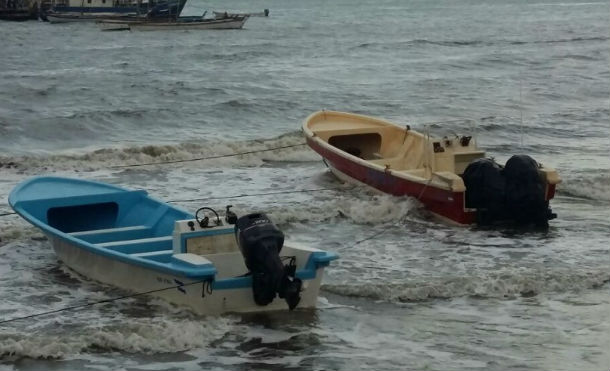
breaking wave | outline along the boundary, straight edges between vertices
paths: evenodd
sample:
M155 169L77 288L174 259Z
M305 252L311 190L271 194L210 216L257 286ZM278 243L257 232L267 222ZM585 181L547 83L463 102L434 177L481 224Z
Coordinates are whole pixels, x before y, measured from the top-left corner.
M336 193L331 193L318 199L310 200L305 204L286 205L280 208L271 209L269 214L276 223L281 224L300 222L313 222L332 221L338 219L347 219L356 224L365 224L374 225L400 221L421 207L420 203L412 197L398 197L382 194L372 194L364 188L349 188L345 186L346 190L338 189Z
M240 141L216 141L186 142L174 145L156 145L136 146L117 148L104 148L82 153L63 153L44 156L27 155L23 156L0 156L0 169L14 169L20 171L38 170L40 169L90 171L106 168L155 163L190 161L194 159L204 159L208 157L215 157L205 161L216 163L250 166L261 166L265 161L282 162L306 162L319 160L318 156L305 145L301 133L295 131L272 138ZM249 154L237 156L232 155L245 152Z
M585 176L578 178L572 178L564 179L562 183L559 184L557 191L560 195L582 198L591 200L610 201L610 174L599 174L601 175Z
M5 245L11 242L19 240L32 239L44 239L44 236L40 230L30 225L25 223L16 215L14 216L8 216L15 220L2 225L0 228L0 247Z
M548 292L557 292L576 291L599 288L610 282L610 272L606 269L593 271L557 270L529 270L521 269L517 271L511 270L504 270L473 276L459 276L438 278L428 281L414 281L395 283L368 283L360 285L348 284L326 284L321 287L324 291L340 295L394 302L412 302L433 299L447 299L459 297L490 298L512 298L520 296L528 297Z
M418 39L391 43L379 42L370 42L362 43L357 46L358 48L411 46L424 45L430 45L452 47L477 46L486 47L498 45L513 45L536 44L570 43L596 41L608 41L610 38L606 37L577 37L573 38L556 39L542 40L511 40L507 39L487 40L440 40Z
M203 319L179 320L173 318L130 318L120 323L105 325L96 324L85 327L76 327L70 330L61 330L38 331L31 333L16 331L10 333L4 332L0 342L0 359L13 360L24 358L45 359L58 359L88 352L111 351L119 351L129 353L155 354L185 351L190 349L205 347L212 341L222 336L230 327L231 319L224 316L210 320Z

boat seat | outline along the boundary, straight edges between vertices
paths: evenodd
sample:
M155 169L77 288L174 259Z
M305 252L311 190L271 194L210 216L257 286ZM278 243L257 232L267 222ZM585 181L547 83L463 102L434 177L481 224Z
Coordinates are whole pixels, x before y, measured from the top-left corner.
M130 256L158 262L165 263L169 262L173 253L173 249L165 249L161 250L136 253L130 254Z
M96 246L105 248L124 253L129 254L142 253L170 249L172 248L173 237L170 235L166 236L128 240L115 241L95 244Z
M131 256L138 257L146 258L147 257L153 257L163 255L170 255L174 254L172 249L165 249L167 250L147 251L149 252L134 253L130 254Z
M151 232L151 228L144 225L136 225L133 226L114 228L90 230L85 231L71 232L70 235L91 243L105 243L120 240L130 240L144 238L150 236Z

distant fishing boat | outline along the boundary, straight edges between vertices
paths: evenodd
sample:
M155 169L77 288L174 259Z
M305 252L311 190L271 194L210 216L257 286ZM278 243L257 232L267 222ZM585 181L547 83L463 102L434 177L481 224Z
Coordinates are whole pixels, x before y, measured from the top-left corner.
M246 13L241 12L213 11L213 13L216 19L220 19L234 17L239 16L260 17L268 17L269 15L269 9L264 9L262 12Z
M61 23L84 22L94 22L102 20L135 20L139 18L136 14L128 13L124 14L116 13L106 13L86 14L64 13L56 13L50 12L45 14L45 19L51 23Z
M0 20L11 21L19 21L36 20L38 19L39 7L37 1L23 0L0 0Z
M18 21L18 22L30 20L34 20L38 19L38 13L32 13L29 9L20 10L0 9L0 20L7 21Z
M248 16L244 16L221 19L206 19L202 17L194 16L192 17L180 17L174 20L152 19L126 20L104 20L97 22L98 26L105 31L118 31L125 30L146 31L169 30L198 30L241 29L247 20Z
M194 215L150 197L143 190L128 190L112 185L84 180L47 176L28 179L17 185L9 195L9 204L22 217L40 229L48 236L57 255L68 267L89 278L139 293L146 292L176 304L185 306L200 314L218 314L226 312L246 312L315 307L324 268L338 256L318 249L290 243L284 244L284 234L263 214L250 214L237 218L227 205L225 218L221 218L215 210L207 207L200 208Z
M88 0L86 2L79 0L57 0L51 5L49 9L44 11L42 16L52 23L79 22L93 22L106 19L121 19L125 17L135 18L139 17L158 18L174 18L178 17L186 3L186 0L168 0L156 1L152 0L141 2L135 2L131 0Z
M512 156L503 168L490 159L485 158L485 152L477 148L475 140L469 136L435 138L416 132L408 127L401 127L379 119L362 115L331 111L319 111L306 118L302 127L308 145L323 157L325 163L336 176L343 180L361 183L392 195L416 197L433 213L446 220L459 224L491 224L501 221L510 221L520 224L548 225L548 220L555 218L549 207L549 201L554 197L556 185L561 181L555 170L539 164L528 156Z

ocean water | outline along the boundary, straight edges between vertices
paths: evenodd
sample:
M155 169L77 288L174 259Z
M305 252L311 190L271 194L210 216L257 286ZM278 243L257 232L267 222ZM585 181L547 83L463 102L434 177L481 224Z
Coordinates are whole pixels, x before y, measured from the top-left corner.
M217 31L102 33L92 24L0 23L0 214L11 212L6 199L13 186L30 176L46 174L86 178L147 190L154 196L193 211L204 205L219 209L232 203L238 213L265 210L290 239L340 253L341 259L326 271L317 311L200 317L155 299L137 298L0 325L0 369L175 370L386 370L409 369L448 370L607 370L610 365L610 10L610 1L425 0L237 0L230 2L189 0L185 14L200 14L207 10L271 11L268 18L250 18L243 30ZM551 205L558 215L546 232L460 228L436 222L414 199L389 197L339 183L304 143L299 129L304 117L321 108L369 114L440 135L475 133L479 146L501 162L516 153L525 153L558 170L563 180ZM44 235L15 215L0 216L0 320L123 295L123 291L85 279L58 261ZM234 157L182 162L176 161L285 147L289 148ZM174 161L166 165L128 166L147 163Z

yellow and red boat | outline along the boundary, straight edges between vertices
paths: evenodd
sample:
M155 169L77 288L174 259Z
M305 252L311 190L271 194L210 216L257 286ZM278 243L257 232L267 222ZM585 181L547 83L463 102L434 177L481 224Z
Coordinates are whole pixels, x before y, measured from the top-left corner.
M485 157L485 152L477 147L475 140L469 136L460 136L437 138L374 117L335 111L318 111L307 117L302 126L308 145L323 157L325 163L336 176L345 181L359 182L391 195L416 197L430 211L443 219L459 224L490 224L500 221L513 221L519 224L548 225L548 221L556 216L549 208L549 200L554 197L556 186L561 180L557 172L534 161L531 157L524 155L512 156L503 167Z

